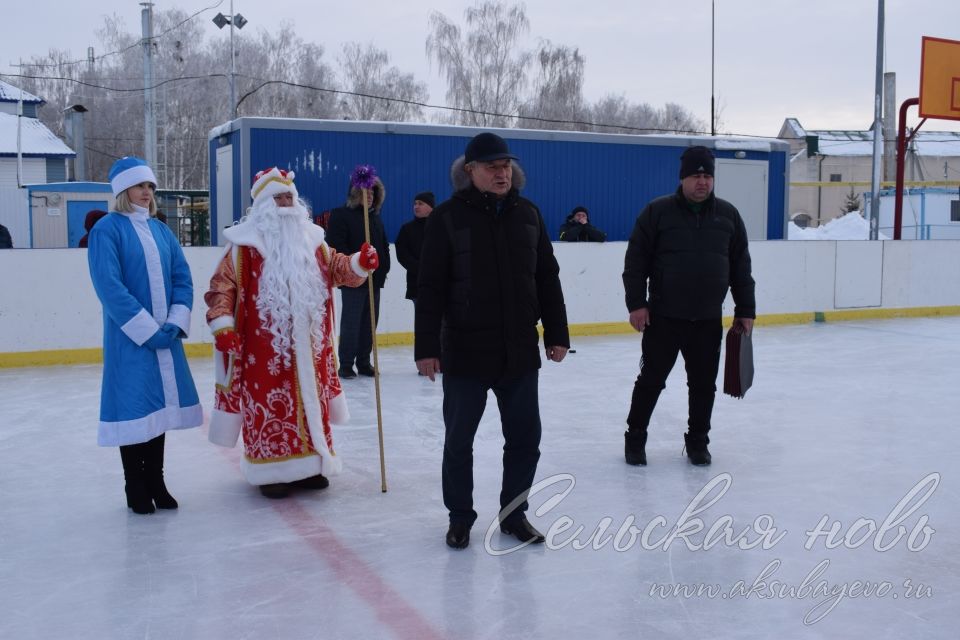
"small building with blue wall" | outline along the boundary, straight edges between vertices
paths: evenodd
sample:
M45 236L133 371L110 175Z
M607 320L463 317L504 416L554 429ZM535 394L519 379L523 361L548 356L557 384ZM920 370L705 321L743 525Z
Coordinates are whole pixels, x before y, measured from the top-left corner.
M43 99L0 80L0 222L10 230L15 247L27 247L31 233L29 225L29 203L23 185L67 181L67 161L77 154L38 119L38 109L45 103Z
M627 240L640 209L651 199L675 191L678 185L679 157L685 147L701 144L713 148L717 157L715 193L735 204L743 216L751 239L783 239L787 212L788 144L779 140L689 136L644 136L515 129L488 129L443 125L275 118L240 118L213 129L209 135L212 244L222 244L222 229L239 219L250 204L250 187L253 174L272 165L295 171L298 191L317 213L344 205L351 173L358 164L373 164L386 187L387 197L382 213L388 237L392 243L401 225L412 217L413 196L421 191L432 190L440 203L451 195L450 165L462 153L468 140L481 131L494 131L506 139L527 175L527 185L522 193L540 207L552 240L557 240L559 227L576 205L588 207L592 224L606 231L608 240Z

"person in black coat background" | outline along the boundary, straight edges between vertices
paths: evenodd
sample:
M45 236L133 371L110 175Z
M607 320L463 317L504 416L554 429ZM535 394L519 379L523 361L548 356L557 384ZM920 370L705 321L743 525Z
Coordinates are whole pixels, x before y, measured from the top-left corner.
M414 198L414 219L404 224L398 233L395 243L397 259L406 271L406 298L416 303L417 293L417 283L421 252L427 219L435 207L435 195L431 192L420 192Z
M4 225L0 224L0 249L8 249L13 248L13 245L11 235L8 229Z
M634 387L625 435L625 461L632 465L646 465L645 445L649 420L678 354L683 354L688 386L688 432L684 434L687 455L692 465L710 465L712 458L708 447L722 339L722 306L729 288L734 302L734 324L743 333L750 334L755 316L755 290L745 225L737 209L730 203L713 195L715 158L709 148L697 145L683 151L679 175L681 183L675 194L652 200L638 216L626 250L623 280L630 325L642 334L641 368Z
M478 515L473 508L473 443L490 389L496 395L505 440L499 517L501 531L525 543L542 543L545 537L526 519L527 497L537 469L541 431L538 394L540 360L538 324L542 319L546 359L556 362L563 361L570 343L558 265L538 207L518 194L524 177L503 139L492 133L481 133L469 141L464 155L455 161L450 171L456 193L433 211L427 222L418 278L415 329L415 358L419 372L432 380L442 370L445 435L442 469L443 500L450 517L445 543L452 548L467 548L470 530Z
M589 223L589 213L585 206L577 206L573 210L567 217L565 223L560 227L559 234L559 240L569 242L604 242L607 234Z
M374 370L370 360L373 343L373 337L370 320L370 308L368 286L355 288L341 287L342 305L338 352L340 378L355 378L358 373L365 376L374 376ZM326 242L339 252L351 254L356 252L365 241L362 190L351 186L345 206L331 211L326 232ZM373 274L375 319L379 319L380 291L384 285L390 266L389 246L380 212L386 196L383 182L377 177L374 187L368 191L368 205L370 232L370 242L375 248L380 258L379 268Z
M88 242L89 234L95 224L109 213L102 210L94 209L86 213L84 225L86 232L80 239L78 242L78 248L88 248Z

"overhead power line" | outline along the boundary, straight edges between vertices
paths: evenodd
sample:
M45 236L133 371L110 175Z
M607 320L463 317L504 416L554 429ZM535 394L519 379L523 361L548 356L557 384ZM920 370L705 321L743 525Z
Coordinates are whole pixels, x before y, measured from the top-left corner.
M201 9L192 14L180 22L157 35L153 36L154 41L177 29L202 13L218 8L225 0L220 0L215 4ZM37 63L26 63L22 65L11 65L14 66L24 66L42 68L56 68L64 66L89 63L90 59L80 59L82 60L65 61L53 64ZM130 45L121 49L106 53L100 56L94 56L94 59L101 60L108 57L121 54L134 48L142 45L143 39L139 39Z
M616 124L579 120L567 120L519 114L508 114L441 105L437 105L399 98L321 87L281 80L269 80L238 74L246 79L261 82L258 86L242 95L238 101L238 106L248 97L268 85L279 85L326 93L395 102L425 108L498 118L514 118L551 124L563 124L625 130L640 133L673 133L689 135L710 135L704 131L650 127L638 127L625 124ZM40 80L64 81L92 88L121 93L144 92L145 87L129 88L105 86L65 77L27 75L23 74L6 74L0 73L0 77ZM226 74L219 73L166 79L155 84L150 89L186 81L201 80L212 78L227 78ZM767 138L771 137L753 134L731 133L730 135L744 137Z

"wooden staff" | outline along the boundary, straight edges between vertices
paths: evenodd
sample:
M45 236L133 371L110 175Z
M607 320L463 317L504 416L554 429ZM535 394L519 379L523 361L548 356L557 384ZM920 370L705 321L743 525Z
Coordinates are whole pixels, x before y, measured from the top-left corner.
M383 434L382 411L380 388L380 376L377 343L375 295L373 277L373 271L367 276L373 356L374 378L376 402L381 478L381 492L387 492ZM376 180L376 174L374 168L369 165L363 165L356 168L351 179L354 186L360 187L363 204L365 242L372 245L370 230L368 198L368 194L371 193Z

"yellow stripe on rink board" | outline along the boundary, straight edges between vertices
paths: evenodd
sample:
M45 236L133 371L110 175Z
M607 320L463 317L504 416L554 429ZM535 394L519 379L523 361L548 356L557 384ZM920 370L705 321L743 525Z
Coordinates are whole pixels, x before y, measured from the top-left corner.
M87 364L97 364L102 362L102 348L86 348L84 349L52 350L21 352L12 352L0 353L0 369L6 368L64 365ZM189 343L184 345L185 354L189 358L212 357L212 344L196 343Z
M756 327L780 325L803 324L815 321L819 322L950 316L960 316L960 306L932 306L905 308L870 308L761 315L756 321ZM102 362L102 348L87 348L82 349L54 350L0 353L0 369L9 368L85 364L96 364ZM631 334L635 331L625 322L587 323L574 324L569 327L571 336L597 336ZM386 347L397 346L408 346L414 344L414 334L410 332L383 333L377 336L378 346ZM189 343L184 345L186 354L190 358L212 357L212 343ZM724 326L730 326L733 317L723 317Z
M856 309L826 311L822 312L824 321L843 321L873 319L882 319L951 316L960 315L960 306L942 306L937 307L889 308L878 308Z

